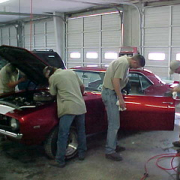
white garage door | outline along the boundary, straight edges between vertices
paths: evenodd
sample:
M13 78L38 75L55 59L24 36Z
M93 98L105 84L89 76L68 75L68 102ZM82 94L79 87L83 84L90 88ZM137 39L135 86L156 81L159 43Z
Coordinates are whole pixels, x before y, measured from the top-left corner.
M169 64L171 60L180 60L180 35L179 37L180 31L180 5L175 5L177 6L168 6L160 7L146 8L145 11L145 18L144 23L145 21L144 32L144 37L143 52L146 58L146 67L151 70L156 74L162 77L163 78L169 78Z
M6 45L17 46L17 41L16 30L15 26L8 26L0 28L0 45Z
M66 45L66 49L67 55L66 53L67 60L66 60L68 68L76 66L96 66L109 64L110 62L118 56L118 53L121 46L121 20L118 12L112 12L110 13L106 13L79 17L73 18L69 18L67 21L66 40L67 38Z
M29 23L25 23L24 28L24 33L23 31L24 37L23 35L24 43L24 48L31 50L35 49L38 50L45 50L54 49L52 50L56 51L56 45L54 31L54 26L53 19L50 19L46 20L36 21L31 24L29 21Z

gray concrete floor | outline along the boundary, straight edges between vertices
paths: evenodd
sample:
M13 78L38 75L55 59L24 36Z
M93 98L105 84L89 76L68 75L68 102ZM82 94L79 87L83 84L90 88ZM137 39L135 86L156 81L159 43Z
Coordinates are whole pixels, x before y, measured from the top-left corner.
M157 155L174 153L178 152L172 147L172 142L178 139L180 128L180 115L176 115L176 122L174 131L162 131L140 132L120 132L118 139L120 145L126 147L126 151L122 152L123 161L120 162L116 162L106 159L104 155L104 148L106 140L106 133L87 138L88 147L87 156L84 161L80 161L76 158L69 160L66 167L62 169L49 166L49 159L45 156L41 147L35 146L28 147L17 143L6 141L0 142L0 180L10 180L14 179L21 180L141 180L145 171L144 166L147 160L152 157ZM149 176L146 180L171 180L176 179L176 174L173 170L169 171L160 170L156 165L156 160L152 159L147 165ZM159 164L166 168L170 167L171 158L165 158L160 161ZM179 160L175 158L174 165L177 165Z

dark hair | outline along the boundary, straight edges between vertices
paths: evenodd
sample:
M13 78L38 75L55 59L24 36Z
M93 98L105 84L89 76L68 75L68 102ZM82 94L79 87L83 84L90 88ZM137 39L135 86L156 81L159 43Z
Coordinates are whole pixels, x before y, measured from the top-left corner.
M46 72L49 71L50 71L49 76L49 77L58 69L56 67L50 66L46 66L43 71L44 76Z
M145 58L141 55L139 54L137 54L132 57L132 58L137 61L138 61L141 67L144 67L145 65Z

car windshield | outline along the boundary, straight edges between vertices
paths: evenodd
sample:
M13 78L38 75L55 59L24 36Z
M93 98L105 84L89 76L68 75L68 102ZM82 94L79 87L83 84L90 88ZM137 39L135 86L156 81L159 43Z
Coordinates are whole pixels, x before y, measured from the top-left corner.
M88 91L100 91L102 90L102 86L105 73L106 72L98 72L88 71L74 70L77 74L79 78L80 78L83 83L85 87L85 90Z

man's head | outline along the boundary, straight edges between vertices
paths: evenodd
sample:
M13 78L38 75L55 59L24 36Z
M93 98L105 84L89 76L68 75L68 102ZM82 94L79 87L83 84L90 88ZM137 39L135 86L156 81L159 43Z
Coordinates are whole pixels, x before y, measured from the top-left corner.
M18 72L17 68L11 64L9 62L6 66L6 72L12 74L17 74Z
M180 61L176 60L172 60L174 61L171 61L170 66L170 74L176 73L180 74Z
M145 65L145 58L141 55L137 54L133 56L130 60L130 68L136 68L134 69L138 68L146 66Z
M47 66L43 69L43 73L46 78L48 78L58 69L56 68L51 66Z

